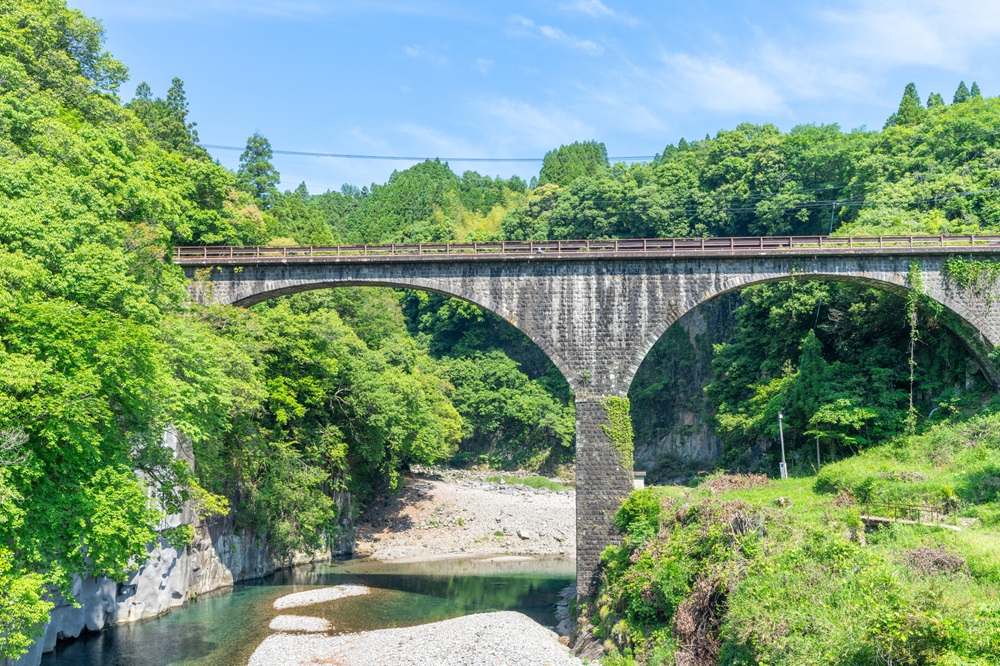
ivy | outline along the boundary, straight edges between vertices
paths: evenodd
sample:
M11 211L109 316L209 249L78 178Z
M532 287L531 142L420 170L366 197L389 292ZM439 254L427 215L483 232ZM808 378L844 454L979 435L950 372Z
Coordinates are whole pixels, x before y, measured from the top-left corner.
M601 425L602 429L611 442L616 460L625 472L631 475L633 468L633 454L634 450L633 433L630 411L630 402L628 398L613 396L604 399L601 403L605 410L608 423Z
M917 326L919 305L924 294L924 287L921 264L915 261L910 263L907 278L907 283L909 290L907 297L907 315L910 333L909 338L909 409L906 421L906 430L911 433L914 431L916 423L916 411L914 405L914 381L916 365L915 356L916 344L918 340L918 333Z
M985 299L988 307L995 301L993 290L1000 278L1000 262L989 260L975 260L955 256L948 259L941 268L946 286L954 286L962 290L970 290L976 295Z

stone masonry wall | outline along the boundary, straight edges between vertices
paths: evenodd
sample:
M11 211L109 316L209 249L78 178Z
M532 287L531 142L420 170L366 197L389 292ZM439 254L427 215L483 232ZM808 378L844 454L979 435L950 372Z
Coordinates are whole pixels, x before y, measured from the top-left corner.
M619 542L620 538L613 524L613 518L623 499L633 487L631 470L625 470L618 464L610 441L601 426L608 423L605 408L598 399L576 400L576 517L577 559L576 564L578 597L582 598L596 591L601 552L608 546Z

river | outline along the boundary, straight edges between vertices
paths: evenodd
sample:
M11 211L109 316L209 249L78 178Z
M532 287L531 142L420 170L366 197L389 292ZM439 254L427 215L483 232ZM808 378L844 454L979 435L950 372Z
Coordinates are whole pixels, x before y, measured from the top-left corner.
M120 626L59 645L54 653L44 656L42 666L244 666L258 644L271 633L267 626L279 612L271 608L274 599L294 592L346 583L360 583L373 588L371 595L348 598L284 612L327 618L337 633L423 624L478 612L515 609L552 628L556 623L554 612L560 590L574 582L575 573L573 560L494 561L479 559L451 559L419 563L388 563L359 560L350 560L300 567L202 596L195 602L157 619Z

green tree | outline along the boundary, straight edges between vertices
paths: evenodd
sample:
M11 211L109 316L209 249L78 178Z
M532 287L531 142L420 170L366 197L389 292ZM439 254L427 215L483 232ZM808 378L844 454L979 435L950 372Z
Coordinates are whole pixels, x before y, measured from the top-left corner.
M953 103L956 104L966 102L970 97L970 93L964 81L960 81L960 83L954 94L953 99Z
M977 82L973 82L969 94L970 99L981 99L982 95L979 87Z
M916 89L915 84L911 82L906 85L898 110L887 120L886 127L911 125L919 123L923 118L925 111Z
M246 148L241 155L237 175L242 188L251 195L261 208L265 210L270 208L278 194L277 185L280 181L280 175L271 162L273 153L270 142L260 132L256 132L247 139Z
M595 141L577 142L567 145L562 145L557 149L547 152L544 158L538 181L539 186L551 183L560 186L568 185L578 178L594 176L610 167L607 150L603 143Z
M927 101L927 107L928 109L937 107L941 107L945 105L944 99L940 93L929 93Z

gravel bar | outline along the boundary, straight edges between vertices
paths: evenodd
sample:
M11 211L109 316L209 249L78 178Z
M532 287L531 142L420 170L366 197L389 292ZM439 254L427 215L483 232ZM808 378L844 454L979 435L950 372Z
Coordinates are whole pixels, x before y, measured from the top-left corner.
M370 588L360 585L339 585L332 587L315 589L283 596L274 601L273 608L280 610L322 603L342 598L369 594Z
M330 622L324 618L303 616L287 615L279 615L272 620L268 628L273 631L290 632L326 632L331 630L332 626Z
M399 629L389 629L334 636L275 634L264 640L251 657L248 666L295 666L309 664L328 664L342 666L581 666L583 662L569 653L554 633L522 614L510 611L470 615L441 622Z

